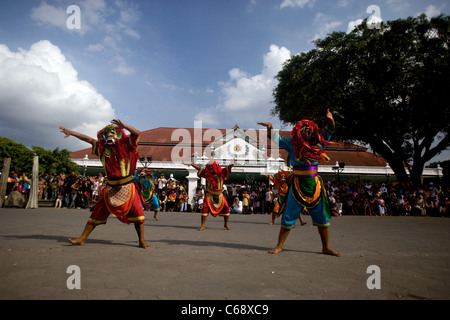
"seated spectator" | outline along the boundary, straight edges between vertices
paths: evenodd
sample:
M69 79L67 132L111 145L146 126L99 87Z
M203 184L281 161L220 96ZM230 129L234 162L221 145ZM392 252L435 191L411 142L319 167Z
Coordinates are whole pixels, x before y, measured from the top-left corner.
M239 197L235 197L232 206L230 208L230 213L242 214L242 201L239 200Z

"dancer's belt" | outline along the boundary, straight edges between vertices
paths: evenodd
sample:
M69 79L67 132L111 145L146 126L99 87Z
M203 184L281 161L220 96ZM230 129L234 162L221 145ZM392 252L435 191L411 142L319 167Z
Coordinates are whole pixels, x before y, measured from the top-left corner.
M107 184L110 186L120 186L128 184L132 182L133 177L131 174L127 176L119 178L107 178Z
M302 167L297 167L295 166L294 165L292 174L295 176L302 177L314 177L318 175L318 166Z

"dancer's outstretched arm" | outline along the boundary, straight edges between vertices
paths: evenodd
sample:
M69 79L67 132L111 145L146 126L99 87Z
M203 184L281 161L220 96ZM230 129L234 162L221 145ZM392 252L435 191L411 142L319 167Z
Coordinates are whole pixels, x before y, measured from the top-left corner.
M198 171L202 169L201 167L195 164L191 163L188 163L184 165L195 167L194 168Z
M65 134L65 138L70 137L68 136L73 136L77 138L90 144L92 144L93 139L92 138L88 136L71 130L67 129L62 126L60 126L59 129Z
M272 123L268 122L258 122L258 124L266 127L267 129L267 136L270 140L271 139L272 133L273 128Z
M327 118L328 124L331 128L335 128L335 122L332 114L330 110L331 109L327 109L326 118Z

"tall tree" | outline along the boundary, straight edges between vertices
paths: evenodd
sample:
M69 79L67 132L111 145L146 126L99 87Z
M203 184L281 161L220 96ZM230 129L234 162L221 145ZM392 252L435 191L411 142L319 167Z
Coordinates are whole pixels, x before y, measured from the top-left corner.
M340 139L358 141L368 144L377 153L384 157L389 163L399 180L420 184L425 163L450 146L450 70L449 66L450 30L449 16L440 16L429 19L424 15L382 23L378 29L369 27L365 21L349 34L342 32L335 32L315 42L315 49L293 57L287 61L276 77L279 82L273 93L275 105L272 113L280 118L283 122L292 124L304 118L310 118L317 121L325 112L327 108L331 109L339 126L337 133Z

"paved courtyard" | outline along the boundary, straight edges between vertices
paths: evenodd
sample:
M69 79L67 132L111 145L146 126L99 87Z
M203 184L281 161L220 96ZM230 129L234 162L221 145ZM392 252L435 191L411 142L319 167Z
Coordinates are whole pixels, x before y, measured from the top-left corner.
M308 223L304 226L298 225L291 233L285 244L284 251L277 255L267 254L268 250L275 246L279 230L279 219L272 227L269 215L230 215L230 231L223 229L223 219L208 217L205 231L197 231L201 216L197 213L159 213L160 221L154 221L152 213L147 213L145 236L152 249L146 250L137 247L137 237L133 226L126 226L111 216L107 224L95 229L84 246L71 246L66 238L79 236L89 216L88 210L41 208L37 209L0 209L0 299L82 299L213 300L259 300L338 299L377 300L450 299L450 219L422 217L379 217L349 216L332 218L331 247L341 253L341 257L322 256L319 236L308 215L304 218ZM81 289L68 289L68 278L77 275ZM68 266L79 266L79 273L68 272ZM368 284L379 283L380 288L368 289ZM374 272L369 266L379 267Z

